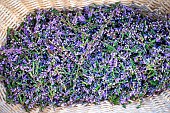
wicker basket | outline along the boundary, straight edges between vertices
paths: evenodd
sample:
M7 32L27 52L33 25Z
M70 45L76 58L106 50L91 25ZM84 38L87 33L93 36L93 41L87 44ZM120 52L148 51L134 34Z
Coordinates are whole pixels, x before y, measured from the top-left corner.
M7 27L10 27L17 28L17 27L27 14L37 8L47 8L54 7L58 9L73 7L78 7L80 8L84 6L88 5L92 3L101 4L105 4L117 2L119 1L124 4L129 5L133 3L134 4L144 9L146 9L159 13L170 13L170 0L0 0L0 47L5 41ZM132 104L127 105L126 109L124 108L120 105L112 105L107 101L101 102L101 104L99 105L80 105L80 104L64 107L59 107L55 108L51 106L46 107L43 111L43 113L97 113L170 113L170 91L168 90L162 93L158 96L156 96L145 98L141 108L137 109L137 105L139 105L139 102L132 102ZM25 112L24 108L20 105L16 105L8 104L5 102L6 97L5 96L5 89L2 83L0 83L0 113L25 113ZM36 108L31 111L31 113L36 113L40 112L40 108Z

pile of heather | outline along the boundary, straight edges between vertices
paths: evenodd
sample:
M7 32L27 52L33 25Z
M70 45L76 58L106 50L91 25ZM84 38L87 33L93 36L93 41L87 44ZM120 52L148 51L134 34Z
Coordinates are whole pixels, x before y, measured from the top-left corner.
M126 104L130 102L130 100L142 100L144 97L159 93L166 89L170 88L170 16L165 16L164 19L158 18L153 18L151 13L144 15L140 9L130 7L119 4L118 5L98 6L99 5L87 6L82 9L77 9L58 11L55 9L37 10L33 13L29 14L17 29L12 29L8 28L7 35L7 42L0 50L0 77L6 88L7 101L11 103L19 103L23 105L28 109L38 106L44 107L48 105L52 105L61 106L62 104L66 105L70 105L74 103L99 103L103 100L107 100L115 104Z

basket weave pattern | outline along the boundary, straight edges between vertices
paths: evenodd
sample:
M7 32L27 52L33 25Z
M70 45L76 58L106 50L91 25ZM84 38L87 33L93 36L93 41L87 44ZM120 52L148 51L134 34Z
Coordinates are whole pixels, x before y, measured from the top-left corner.
M170 13L170 0L0 0L0 46L4 44L6 35L7 27L17 28L17 27L27 14L37 8L48 8L53 7L59 10L63 8L76 7L80 8L87 5L94 3L97 4L105 4L119 2L119 1L124 4L129 5L133 3L138 6L144 9L147 9L155 12L166 13ZM168 90L162 93L158 96L149 97L145 99L143 103L141 108L137 109L136 108L139 103L138 102L134 102L131 104L127 105L126 109L119 105L111 105L109 102L105 101L100 103L102 104L98 105L81 105L79 104L66 107L62 107L54 108L50 106L44 109L43 113L97 113L149 113L170 113L170 91ZM7 104L5 101L5 89L2 83L0 83L0 113L25 113L25 111L22 107L21 105L17 105ZM31 111L31 113L38 113L40 112L39 108L36 108Z

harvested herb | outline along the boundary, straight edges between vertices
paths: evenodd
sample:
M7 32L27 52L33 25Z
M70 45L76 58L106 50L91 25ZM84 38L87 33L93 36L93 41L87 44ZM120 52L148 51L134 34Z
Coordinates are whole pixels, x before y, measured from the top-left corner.
M103 100L108 100L112 103L117 104L121 104L125 107L129 100L138 99L155 94L169 88L170 84L170 20L167 15L164 20L158 19L160 18L154 19L152 17L143 15L141 10L128 7L121 4L100 6L99 5L85 6L82 10L78 9L58 11L56 9L40 10L39 9L34 12L29 14L22 23L17 30L8 28L7 33L7 42L5 46L1 47L0 56L0 80L3 81L6 87L7 101L24 105L27 110L37 106L44 107L48 105L52 105L61 106L62 103L69 105L77 102L98 103Z

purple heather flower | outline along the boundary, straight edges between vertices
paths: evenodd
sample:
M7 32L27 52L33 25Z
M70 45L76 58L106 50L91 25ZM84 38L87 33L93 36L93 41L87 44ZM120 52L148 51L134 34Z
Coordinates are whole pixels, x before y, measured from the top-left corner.
M41 18L41 15L39 14L37 16L36 14L36 19L38 22Z
M1 64L6 64L6 62L4 61L2 61Z
M52 45L50 45L49 48L52 52L53 51L55 50L55 47Z
M116 78L115 81L117 83L119 83L120 79L121 78Z
M160 42L161 41L161 37L157 37L156 40L156 42Z
M28 106L29 109L33 108L33 106L34 105L30 104Z
M123 104L127 103L126 102L126 98L125 97L121 97L120 99L120 103Z
M50 72L52 68L51 65L49 65L47 71L48 72Z
M12 61L16 61L18 57L18 55L16 55L12 60Z
M82 15L80 16L78 16L78 18L80 22L84 22L85 21L85 17Z
M75 26L77 24L78 18L75 16L72 21L72 22Z
M165 56L170 59L170 53L166 53Z
M117 67L118 62L117 58L115 58L113 64L114 67Z
M31 22L32 18L33 17L29 16L27 18L28 22Z

